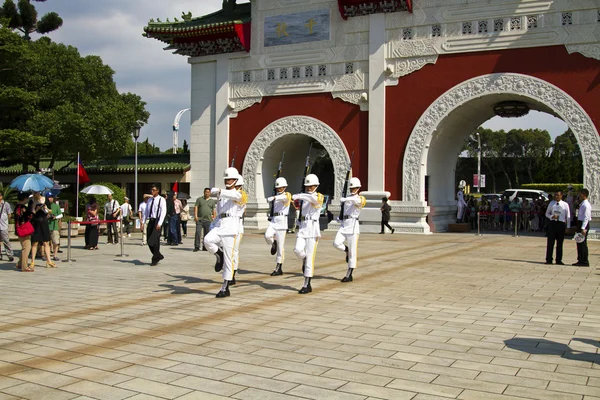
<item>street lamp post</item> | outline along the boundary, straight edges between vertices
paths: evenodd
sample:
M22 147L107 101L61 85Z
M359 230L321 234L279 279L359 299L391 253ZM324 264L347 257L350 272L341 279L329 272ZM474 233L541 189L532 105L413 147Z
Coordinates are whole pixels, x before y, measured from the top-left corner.
M140 134L141 127L139 123L136 123L133 130L133 136L135 140L135 156L134 179L134 212L137 213L138 211L138 141Z
M476 132L476 134L478 142L478 181L477 192L480 193L481 183L481 141L479 132Z

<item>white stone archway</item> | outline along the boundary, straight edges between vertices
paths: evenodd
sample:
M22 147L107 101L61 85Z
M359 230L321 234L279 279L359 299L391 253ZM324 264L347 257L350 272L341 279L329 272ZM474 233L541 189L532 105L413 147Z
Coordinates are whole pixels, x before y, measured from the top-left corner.
M271 123L258 134L250 146L244 160L242 173L246 183L245 188L248 194L249 200L245 221L246 227L259 229L266 228L268 222L266 217L267 205L264 194L264 187L262 179L262 163L265 153L274 142L288 135L303 135L316 140L323 146L330 156L334 169L335 191L334 196L337 200L341 197L346 171L350 161L349 155L343 142L336 132L329 126L321 121L311 117L298 115L281 118Z
M559 88L543 80L527 75L508 73L499 73L477 77L461 83L449 90L432 103L418 121L412 132L405 152L403 164L403 194L401 203L410 204L425 204L424 198L425 178L427 171L428 156L434 136L443 134L444 129L443 124L447 117L461 107L475 100L493 95L510 95L524 98L543 105L550 111L565 121L576 137L582 154L584 173L584 186L590 190L590 201L595 209L600 203L600 140L598 132L591 119L578 103L569 95ZM450 193L454 192L454 179L442 184L453 185Z

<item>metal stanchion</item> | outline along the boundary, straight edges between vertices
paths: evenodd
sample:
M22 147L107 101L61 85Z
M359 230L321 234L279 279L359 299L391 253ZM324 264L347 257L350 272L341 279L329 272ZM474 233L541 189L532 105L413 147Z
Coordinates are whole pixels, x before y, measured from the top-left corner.
M121 257L125 257L129 255L124 254L124 246L123 227L123 220L121 220L120 223L120 243L121 253L118 255L116 256Z
M481 221L480 217L480 213L478 210L477 215L477 232L478 230L477 235L480 236L481 236L480 229L480 225Z
M67 231L68 231L67 246L67 260L65 261L72 262L77 261L73 259L71 259L71 221L69 221L67 222L68 226Z
M514 237L518 237L518 213L514 213L514 226L515 228Z

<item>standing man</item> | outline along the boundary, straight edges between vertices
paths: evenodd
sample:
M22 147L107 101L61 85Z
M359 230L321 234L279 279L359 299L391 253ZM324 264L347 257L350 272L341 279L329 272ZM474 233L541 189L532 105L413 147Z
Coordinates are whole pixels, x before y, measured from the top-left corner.
M562 200L563 195L562 191L557 191L554 196L554 200L551 201L548 207L545 215L548 220L547 237L546 264L552 264L552 259L555 241L556 241L556 265L565 265L562 261L564 236L565 236L565 230L570 227L571 221L569 207L567 203Z
M243 236L244 232L243 219L245 212L247 204L247 194L242 188L244 184L243 176L239 175L238 179L235 185L235 189L242 193L242 199L239 201L235 201L236 207L236 214L239 219L238 232L235 242L233 252L233 257L232 261L233 269L233 277L231 281L230 280L230 285L235 285L236 281L235 277L237 272L239 268L239 249Z
M211 192L211 188L205 188L203 197L197 199L195 203L194 212L194 220L196 224L196 228L194 246L194 252L199 251L204 238L210 230L211 224L216 216L216 212L215 201L210 198ZM202 250L206 252L206 246L202 246Z
M118 220L120 213L120 206L118 201L113 199L113 194L108 194L108 200L105 204L104 208L105 212L105 220ZM107 244L118 244L118 240L119 236L116 222L107 223L107 236L108 234Z
M591 215L591 205L588 200L589 194L589 190L584 188L580 191L579 195L580 205L578 210L577 231L583 235L584 239L581 243L577 243L577 257L578 261L571 265L582 267L589 267L588 249L587 244L587 239L589 228L589 222L592 220Z
M53 258L52 261L60 261L57 255L60 247L60 227L59 229L60 220L63 216L59 205L55 201L55 197L51 191L45 196L49 204L50 212L48 215L49 227L51 237L52 249Z
M10 204L6 203L3 198L3 192L0 192L0 238L6 250L9 261L13 261L14 259L12 248L10 244L9 237L9 222L9 217L12 213L12 210Z
M385 232L385 227L386 227L391 230L392 235L395 231L395 229L390 226L389 222L391 218L390 211L391 213L391 207L388 203L388 198L386 197L382 197L382 206L380 210L382 214L381 219L381 229L380 234L384 234Z
M466 186L466 182L463 180L461 180L458 187L459 189L457 193L457 223L459 223L463 222L463 218L465 209L466 209L467 205L464 198L464 189Z
M161 228L166 215L166 201L161 195L160 197L158 187L156 184L151 187L152 197L148 202L146 210L147 232L147 240L148 246L152 254L152 259L151 266L156 266L164 257L160 252L160 238Z
M142 246L146 245L147 235L146 229L148 220L147 222L146 214L147 204L149 200L152 196L148 194L143 194L143 200L140 204L138 210L138 216L140 223L140 229L142 233Z
M213 224L214 226L204 238L204 244L210 253L215 255L216 259L215 268L216 273L222 271L223 285L215 297L220 298L230 296L229 283L233 278L233 270L232 266L233 254L236 238L239 233L239 226L240 220L237 214L237 207L236 202L242 202L244 201L242 192L235 189L235 185L239 177L237 169L230 167L225 170L223 177L226 189L213 188L210 193L217 196L217 207L218 215Z
M271 215L270 223L264 235L266 243L271 246L270 252L272 256L276 254L276 265L275 269L271 274L271 276L283 275L282 266L284 259L284 247L288 225L288 216L292 197L291 193L286 192L287 182L285 178L279 176L275 182L276 195L268 198L267 202L274 202L273 208L273 215Z
M130 230L130 222L132 218L132 208L129 202L129 198L128 197L124 197L124 202L121 206L122 224L124 224L124 238L126 234L128 236L126 237L131 237Z
M357 263L357 253L359 234L359 217L361 210L366 204L366 198L358 194L361 186L361 182L357 177L350 178L349 187L351 192L350 196L340 199L343 204L344 209L342 222L340 221L341 225L334 239L333 246L339 250L346 252L346 261L348 265L347 273L341 282L353 282L352 272ZM345 241L348 245L344 245Z
M323 205L324 200L324 196L316 191L320 183L318 177L313 174L308 174L304 181L305 193L296 194L292 196L292 200L301 202L300 206L302 211L302 216L299 222L300 226L297 236L294 252L299 259L303 261L302 269L304 277L304 282L303 287L299 290L299 294L304 294L312 292L311 280L314 275L314 262L319 238L321 237L319 221L320 211Z

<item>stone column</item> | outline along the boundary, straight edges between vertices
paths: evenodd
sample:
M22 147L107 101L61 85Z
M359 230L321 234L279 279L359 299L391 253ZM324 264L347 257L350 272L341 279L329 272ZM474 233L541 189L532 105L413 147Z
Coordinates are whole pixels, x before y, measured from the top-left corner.
M369 70L368 79L369 91L368 95L369 107L369 116L368 125L369 129L368 152L368 191L385 191L385 108L386 103L385 92L385 45L386 41L385 20L385 14L370 14L369 49Z
M216 82L215 105L215 118L214 122L215 128L215 139L214 154L215 156L212 182L217 186L223 185L223 172L230 164L231 158L234 154L229 154L230 141L229 134L229 116L230 110L228 106L229 102L229 54L216 55ZM241 157L237 157L236 164L238 170L241 170Z

